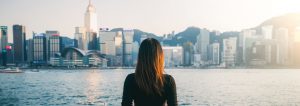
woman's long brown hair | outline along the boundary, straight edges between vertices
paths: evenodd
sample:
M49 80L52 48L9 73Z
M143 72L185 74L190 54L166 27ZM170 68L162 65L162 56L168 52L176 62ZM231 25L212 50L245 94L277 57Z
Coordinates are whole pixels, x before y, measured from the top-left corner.
M163 63L164 65L164 59L163 52L162 48L160 44L157 40L152 38L148 38L143 41L140 46L138 56L138 60L135 72L135 76L138 87L147 94L149 95L153 95L157 94L161 96L163 91L164 82L163 71L164 73L163 67L164 69Z

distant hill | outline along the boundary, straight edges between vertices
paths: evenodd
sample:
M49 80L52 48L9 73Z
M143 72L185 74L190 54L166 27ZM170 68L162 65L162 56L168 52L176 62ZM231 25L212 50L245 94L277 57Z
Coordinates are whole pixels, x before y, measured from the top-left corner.
M300 13L289 13L291 14L287 14L280 16L274 17L265 21L262 23L257 27L255 28L259 31L262 26L269 25L273 25L274 29L282 27L287 28L288 28L290 34L293 35L296 27L300 27Z
M160 37L152 33L142 31L138 29L133 29L134 31L134 38L133 36L134 41L136 41L140 42L140 39L142 35L145 35L150 38L154 38L160 41L162 40L162 37ZM122 28L115 28L110 31L121 31L124 29Z
M199 34L201 29L197 27L188 27L188 28L181 32L180 32L174 36L171 40L166 40L162 43L173 46L180 45L184 44L182 43L188 42L188 41L193 43L194 44L195 44L197 39L196 39Z

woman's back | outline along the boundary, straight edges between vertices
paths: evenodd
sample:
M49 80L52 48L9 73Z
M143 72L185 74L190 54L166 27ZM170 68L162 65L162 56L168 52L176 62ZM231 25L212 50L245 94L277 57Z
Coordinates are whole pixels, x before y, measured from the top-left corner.
M169 75L165 74L164 75L164 80L165 78L164 85L162 92L162 95L154 94L150 95L145 93L144 91L139 88L136 82L135 76L134 72L133 74L129 74L126 78L124 85L123 93L122 106L132 106L132 102L134 101L135 106L164 106L167 101L168 106L177 106L177 100L176 89L176 85L173 77Z
M166 101L169 106L177 106L176 86L175 83L174 78L169 75L164 74L164 57L162 48L158 40L152 38L148 38L144 40L143 40L140 46L138 56L136 68L135 73L133 74L128 75L125 81L124 85L122 105L125 106L132 106L132 102L134 101L135 105L138 106L163 106Z

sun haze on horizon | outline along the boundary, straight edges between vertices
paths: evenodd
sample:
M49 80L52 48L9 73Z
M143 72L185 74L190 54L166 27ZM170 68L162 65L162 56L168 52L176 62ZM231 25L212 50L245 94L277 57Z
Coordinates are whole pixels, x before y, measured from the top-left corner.
M154 33L160 35L173 31L177 32L181 31L190 26L194 26L211 30L228 31L239 31L242 29L254 27L258 25L262 22L272 17L282 15L289 13L300 13L300 1L290 0L208 0L128 0L92 0L93 5L96 7L98 21L97 26L99 27L115 28L119 27L140 29L145 31ZM68 35L69 37L73 37L74 31L76 26L83 26L84 15L89 1L87 0L18 0L2 0L0 4L0 21L1 25L9 26L9 34L12 34L11 30L12 24L21 24L25 25L29 36L31 36L32 31L39 33L45 32L45 30L58 30L63 35Z

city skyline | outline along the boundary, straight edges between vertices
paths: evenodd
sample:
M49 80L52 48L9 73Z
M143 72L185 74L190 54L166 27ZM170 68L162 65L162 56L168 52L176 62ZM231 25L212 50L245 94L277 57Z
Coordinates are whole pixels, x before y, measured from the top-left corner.
M262 22L272 17L293 12L299 12L300 8L296 6L300 3L290 0L283 1L283 0L265 0L261 1L257 0L238 1L240 0L220 1L215 0L211 1L199 0L198 1L192 0L183 1L175 0L169 0L161 1L157 0L147 1L126 0L122 1L115 0L111 1L97 0L92 0L92 2L95 6L97 10L98 19L97 28L103 27L114 28L118 27L129 28L135 28L140 29L160 35L168 33L174 30L177 32L181 31L190 26L194 26L202 28L207 28L211 30L228 31L238 31L256 26ZM0 10L3 15L0 16L0 21L1 25L11 26L14 24L21 24L26 27L28 35L31 35L31 31L40 32L44 32L47 30L56 30L60 31L62 35L68 35L68 37L73 38L74 32L74 27L79 26L85 26L81 21L85 19L82 16L85 12L86 5L88 4L88 0L64 0L40 1L28 0L24 1L16 0L4 0L0 5ZM8 34L12 36L12 27L9 27ZM12 42L12 37L9 37L9 41ZM161 23L159 26L156 24Z

